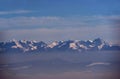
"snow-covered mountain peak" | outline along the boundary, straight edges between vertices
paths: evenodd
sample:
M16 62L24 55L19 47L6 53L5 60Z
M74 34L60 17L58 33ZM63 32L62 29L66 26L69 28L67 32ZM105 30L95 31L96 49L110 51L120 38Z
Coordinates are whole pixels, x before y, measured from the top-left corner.
M20 40L18 40L20 41L14 40L7 42L0 42L0 53L1 51L4 52L2 51L7 52L34 52L49 51L72 51L70 50L75 51L81 52L84 51L95 51L100 50L98 51L107 50L120 50L120 45L112 45L108 43L102 39L101 38L97 38L97 39L92 40L94 41L90 40L84 40L86 41L80 40L73 40L59 41L55 41L50 44L46 44L45 42L41 41L38 42L36 41Z
M36 40L32 40L33 43L37 43L37 41Z
M23 48L23 46L18 42L20 41L18 41L14 39L10 41L15 44L10 48Z
M52 48L57 45L60 44L56 41L54 42L52 42L52 43L47 46L51 48Z
M92 42L90 43L94 42L91 40L87 40L87 42Z
M70 43L70 48L75 49L77 49L77 47L76 43Z
M100 38L97 38L93 40L93 43L97 45L100 45L106 42L104 40Z
M27 41L28 40L21 40L18 42L25 43L26 45Z

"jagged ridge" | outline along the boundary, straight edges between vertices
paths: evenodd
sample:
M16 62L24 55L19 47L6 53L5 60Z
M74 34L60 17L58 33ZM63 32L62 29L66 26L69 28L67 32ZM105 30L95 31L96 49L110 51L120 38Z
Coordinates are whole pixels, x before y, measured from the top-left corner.
M81 40L73 40L61 41L57 41L53 42L50 44L48 44L42 41L39 42L35 41L19 40L20 41L14 40L7 42L0 42L0 52L42 52L46 51L50 52L57 51L75 51L79 52L88 51L95 51L110 50L120 50L120 46L118 45L111 45L103 40L103 39L98 38L96 39L92 40L94 41L90 40L83 41Z

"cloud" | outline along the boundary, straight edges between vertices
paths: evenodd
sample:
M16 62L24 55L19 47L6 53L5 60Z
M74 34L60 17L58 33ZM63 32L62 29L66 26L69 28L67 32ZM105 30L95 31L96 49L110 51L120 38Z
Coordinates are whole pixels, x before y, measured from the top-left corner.
M118 43L120 38L118 38L119 36L120 27L116 27L117 24L119 24L119 22L114 23L115 20L119 19L120 16L116 15L117 16L88 16L66 17L50 16L32 17L18 17L4 18L0 18L0 30L3 34L3 31L5 35L1 35L5 37L3 38L10 39L14 39L12 38L18 39L22 39L39 40L47 41L54 40L60 40L77 39L92 39L98 37L100 37L104 39L108 40L112 42ZM112 21L114 22L111 22Z
M96 63L92 63L86 66L86 67L90 67L94 66L101 65L107 66L111 64L110 63L102 62L94 62Z
M27 65L29 66L24 66L11 68L9 69L13 70L19 70L31 68L31 65Z
M20 14L27 13L31 13L33 11L25 10L16 10L12 11L0 11L0 15L4 15L13 14Z
M42 28L71 28L86 27L96 27L103 26L101 27L108 26L113 26L117 25L118 23L117 21L115 25L114 25L114 21L115 21L120 18L120 16L84 16L80 17L82 16L72 17L66 17L50 16L49 16L33 17L35 16L31 17L18 17L4 18L0 18L0 25L1 25L0 29L3 30L19 29L34 29L39 28L37 29ZM21 13L23 12L24 14L24 11L19 11L18 13L20 12Z
M41 27L45 28L45 26L48 27L48 26L52 26L59 25L58 21L59 22L61 22L62 19L58 17L51 17L47 16L49 17L21 17L7 18L0 18L0 23L1 27L0 28L3 30L10 29L8 30L13 29L22 29L20 28L25 29L30 29L33 28L31 29L36 28L41 28Z
M113 33L117 30L113 28L110 28L104 27L104 30L103 27L96 27L92 28L84 27L80 27L78 28L69 28L59 29L53 28L55 29L51 28L44 28L34 29L30 29L14 30L4 31L4 35L5 33L4 37L6 40L10 40L14 38L19 40L21 39L32 40L45 41L49 41L64 40L70 40L68 39L75 40L80 40L93 39L97 37L99 37L105 39L107 40L105 41L109 41L114 42L110 40L112 40L116 41L115 34Z

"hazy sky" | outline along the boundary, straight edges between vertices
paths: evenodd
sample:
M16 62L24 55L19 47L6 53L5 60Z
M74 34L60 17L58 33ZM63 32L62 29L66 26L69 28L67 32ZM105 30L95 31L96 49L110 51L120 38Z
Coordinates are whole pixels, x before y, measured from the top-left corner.
M77 40L92 39L100 37L108 41L117 42L120 40L119 36L120 26L120 0L0 0L0 32L1 38L4 38L4 40L17 39L37 40L48 41L60 40L77 39Z

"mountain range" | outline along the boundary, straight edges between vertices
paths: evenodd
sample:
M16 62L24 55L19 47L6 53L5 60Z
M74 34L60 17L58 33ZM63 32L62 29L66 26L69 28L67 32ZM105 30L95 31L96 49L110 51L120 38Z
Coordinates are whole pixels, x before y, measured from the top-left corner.
M6 42L0 42L0 51L1 53L8 52L54 52L59 51L57 52L70 51L82 52L87 51L111 51L111 50L114 51L120 50L120 45L112 45L100 38L97 38L93 40L84 40L86 41L80 40L75 40L59 41L55 41L49 44L46 43L42 41L36 41L20 40L13 40Z

